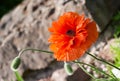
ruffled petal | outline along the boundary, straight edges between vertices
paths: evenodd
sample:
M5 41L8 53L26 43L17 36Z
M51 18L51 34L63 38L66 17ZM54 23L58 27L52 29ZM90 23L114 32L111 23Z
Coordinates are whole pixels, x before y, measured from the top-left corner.
M95 22L90 22L86 27L86 29L88 33L88 35L85 42L82 44L81 43L81 48L85 49L86 50L95 42L98 37L98 34L96 24Z
M52 25L53 26L49 28L49 31L52 33L48 41L51 43L50 48L54 53L54 57L59 61L72 61L77 59L81 57L85 52L92 44L93 43L95 42L98 37L98 33L97 31L96 24L95 22L91 22L89 18L85 19L84 15L80 15L74 12L67 12L65 13L61 16L60 16L58 20L53 22Z

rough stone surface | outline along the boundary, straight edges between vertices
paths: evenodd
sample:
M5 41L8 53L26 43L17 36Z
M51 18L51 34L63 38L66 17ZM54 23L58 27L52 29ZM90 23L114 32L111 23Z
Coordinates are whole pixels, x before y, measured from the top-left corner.
M100 56L98 57L100 57L107 60L108 62L109 60L109 62L114 60L113 56L114 58L114 55L110 48L111 46L115 41L114 39L111 40L108 41L110 42L106 43L108 44L104 46L103 49L101 49L98 55Z
M0 59L1 57L0 62L0 73L4 73L1 75L0 75L4 80L8 80L9 81L14 80L14 75L12 71L10 69L10 64L13 58L18 55L18 51L19 51L24 48L36 48L46 50L48 50L48 45L49 45L47 41L49 35L48 31L48 27L50 26L52 21L58 18L58 16L62 14L67 11L73 11L81 13L84 13L85 10L87 10L83 8L83 3L78 3L74 1L53 0L25 0L13 10L9 13L4 16L0 21ZM47 67L49 64L53 59L50 55L43 53L34 52L28 51L30 52L25 52L23 56L22 57L22 61L23 61L21 66L20 69L21 74L26 70L30 69L35 70L41 69ZM85 13L87 14L89 14L90 13Z
M21 49L26 48L36 48L45 50L49 50L48 48L49 44L47 41L47 40L49 36L48 28L51 24L52 21L57 19L60 15L67 11L74 11L80 13L80 14L83 13L88 17L92 18L91 14L88 11L85 5L84 6L85 2L84 0L24 0L24 1L9 13L4 16L0 21L0 81L9 81L13 80L14 81L15 79L14 73L12 72L10 68L10 64L13 58L18 55L18 53ZM50 81L52 74L55 70L56 72L58 68L63 68L63 64L56 63L51 55L44 53L28 51L27 53L26 51L22 57L22 63L19 70L21 74L23 74L25 81ZM110 34L105 33L103 37L103 35L98 39L98 43L93 47L91 48L94 50L92 51L97 53L101 46L102 44L104 47L104 41L108 40L111 37L111 31ZM105 18L106 22L102 25L100 26L103 27L108 23L108 22L110 18L109 17L107 21ZM100 22L104 20L104 15L101 20L100 21ZM97 5L93 3L93 7L95 5ZM101 43L101 40L103 40L103 43ZM96 20L98 23L99 25L99 21ZM101 45L99 46L98 44L100 43ZM89 7L92 5L88 5ZM104 36L106 37L108 38L104 38ZM96 17L96 18L100 19L97 17ZM110 35L110 36L106 36L109 35ZM64 77L67 75L63 76ZM98 1L100 0L96 0Z
M66 79L68 75L66 73L64 69L60 69L58 70L57 70L52 74L51 79L53 81L67 81L67 79Z

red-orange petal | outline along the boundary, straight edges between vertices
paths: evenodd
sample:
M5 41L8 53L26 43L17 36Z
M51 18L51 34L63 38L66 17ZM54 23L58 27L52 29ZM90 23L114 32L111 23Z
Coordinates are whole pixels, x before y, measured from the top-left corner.
M96 28L96 24L93 20L93 22L90 22L86 27L88 34L88 36L85 43L82 44L81 47L82 48L86 50L87 49L97 40L98 36L97 27Z
M49 39L49 42L53 43L50 45L50 49L54 52L54 57L59 61L72 61L77 59L81 57L85 52L92 44L93 43L95 42L98 37L98 33L97 31L96 24L95 22L91 22L89 18L85 19L84 16L85 15L80 15L74 12L66 12L66 13L61 16L60 16L58 20L53 22L52 25L53 26L49 28L49 30L52 34ZM71 35L67 33L69 30L76 34L73 34Z

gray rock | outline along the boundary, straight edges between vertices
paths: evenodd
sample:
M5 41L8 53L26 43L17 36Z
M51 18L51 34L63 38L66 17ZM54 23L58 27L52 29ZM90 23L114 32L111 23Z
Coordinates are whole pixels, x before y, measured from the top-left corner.
M84 13L84 10L87 10L83 8L83 3L75 3L74 1L52 0L25 0L19 5L9 13L7 14L1 19L0 24L0 47L1 45L0 54L0 70L1 68L0 73L4 73L2 74L0 74L0 76L4 79L8 81L14 80L15 78L14 74L13 73L10 69L10 64L13 58L18 55L18 53L21 49L26 48L36 48L44 50L49 50L48 48L49 44L47 40L49 36L48 28L51 24L52 21L58 18L58 16L62 14L67 11L73 11L81 13ZM53 59L51 56L51 55L43 53L35 52L28 51L27 53L26 51L22 57L22 62L21 66L19 70L21 74L26 70L29 69L35 70L44 68L48 66L48 65ZM87 12L86 14L88 14Z
M57 70L52 74L51 79L53 81L68 81L66 79L68 75L66 73L64 69L59 69L61 70Z
M91 14L89 12L84 4L85 4L85 1L83 0L24 0L23 2L14 9L4 16L0 21L0 79L3 80L11 81L11 80L15 81L15 77L13 73L10 68L10 64L13 59L17 56L19 51L24 48L36 48L44 50L49 50L48 45L49 47L49 44L47 40L49 36L48 27L50 27L52 22L52 21L56 20L59 16L65 12L70 11L74 11L80 13L80 14L85 13L86 16L92 18ZM26 70L31 69L36 71L48 67L50 63L54 60L52 56L53 55L51 55L44 53L28 51L27 53L26 51L22 57L22 63L19 70L22 75ZM100 15L96 14L95 16L97 20L95 19L100 25L101 29L107 24L111 16L112 15L108 13L107 12L104 17L103 10ZM86 5L89 7L92 5L94 7L97 5L93 3L94 4ZM40 76L39 74L35 74L35 76L39 75L38 77ZM113 10L116 9L117 5L116 6ZM99 17L97 17L96 16L96 15L100 16ZM95 11L93 10L93 12L97 12ZM103 24L102 26L101 24L102 22ZM106 5L104 4L103 4L104 6ZM102 7L101 4L100 7ZM106 16L107 13L108 16ZM101 19L98 18L100 17L101 18ZM105 7L108 8L110 7ZM100 0L96 0L98 1Z

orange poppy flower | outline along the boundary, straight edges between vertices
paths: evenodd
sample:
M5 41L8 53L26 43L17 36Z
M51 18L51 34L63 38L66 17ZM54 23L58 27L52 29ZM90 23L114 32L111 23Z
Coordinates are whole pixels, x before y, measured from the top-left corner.
M80 58L91 45L94 41L95 42L98 37L98 33L97 31L96 24L95 22L90 20L89 18L85 19L84 15L80 15L74 12L67 12L65 13L61 16L60 16L58 20L53 22L52 25L53 26L49 28L49 30L52 34L49 39L48 41L51 43L50 48L54 53L54 57L59 61L72 61L77 59Z

